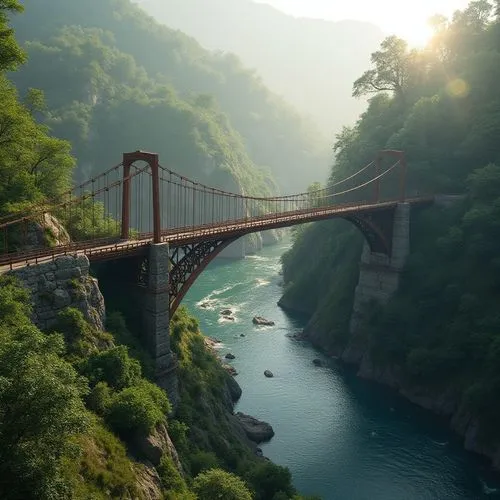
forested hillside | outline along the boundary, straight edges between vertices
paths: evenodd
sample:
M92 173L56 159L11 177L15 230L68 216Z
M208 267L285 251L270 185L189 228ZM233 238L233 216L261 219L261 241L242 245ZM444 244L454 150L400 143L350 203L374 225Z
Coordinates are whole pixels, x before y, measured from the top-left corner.
M88 2L73 0L26 0L24 14L13 19L17 35L26 46L29 58L26 66L13 77L22 94L30 87L40 88L46 93L48 104L48 123L58 135L72 142L81 176L116 163L123 151L141 148L160 152L163 163L201 180L235 189L235 184L247 191L266 193L274 189L270 172L283 191L301 191L312 181L325 178L327 161L313 133L291 107L267 90L253 73L245 69L235 56L213 54L201 48L195 40L156 22L128 0L92 0ZM221 174L212 176L214 170Z
M246 0L135 0L148 12L163 22L194 37L204 46L210 49L233 52L242 58L245 65L255 68L262 76L266 85L283 96L303 113L313 118L325 137L340 130L343 125L354 123L366 104L365 100L357 101L350 96L350 83L369 61L369 55L383 39L383 32L373 24L350 20L337 22L308 19L298 19L283 13L268 5Z
M372 95L369 106L354 128L346 128L335 138L336 163L331 179L354 171L371 159L378 149L389 148L405 150L409 164L409 192L462 193L467 195L466 200L447 210L435 207L412 215L411 251L400 289L387 306L374 309L371 319L364 329L362 343L373 362L379 367L393 369L407 385L424 387L429 393L446 391L453 404L445 412L465 412L481 422L481 436L498 441L500 374L499 258L500 250L500 85L500 3L474 1L450 20L439 17L434 18L435 36L424 51L409 51L404 41L393 37L386 39L372 57L372 66L354 82L353 95ZM293 249L282 258L287 288L281 303L286 306L305 310L312 316L305 333L319 345L339 355L350 341L348 330L362 239L356 230L343 221L329 221L298 232Z
M232 413L236 382L227 374L213 354L207 351L196 321L181 309L172 320L172 347L179 361L180 404L175 419L166 392L153 383L154 366L137 333L129 330L120 311L106 311L106 331L102 330L104 307L96 282L81 270L87 259L80 257L82 267L70 268L68 262L79 260L68 255L54 262L31 266L42 282L48 274L52 280L43 293L45 312L53 310L56 288L67 300L72 295L78 308L65 307L65 300L51 325L41 331L32 321L34 287L20 281L24 273L0 275L0 498L10 500L104 499L109 498L207 500L220 495L229 500L264 500L270 498L298 498L288 470L258 457ZM71 184L75 160L70 154L70 143L52 136L47 126L37 123L44 109L41 91L30 91L22 101L5 74L16 70L25 58L9 25L9 16L23 9L16 0L0 0L0 211L0 216L30 208L31 204L57 199ZM53 46L35 45L41 54L52 53L45 63L55 65L47 71L54 77L58 63L67 69L59 74L59 88L48 84L50 106L48 123L74 123L79 133L85 130L85 121L77 111L104 99L104 91L134 94L131 88L110 85L85 88L98 76L109 83L115 71L130 69L127 82L148 82L142 71L134 68L131 58L101 45L98 34L67 28ZM83 311L89 292L99 296L100 312L87 321ZM171 92L159 93L166 106L171 103L193 119L194 113ZM77 101L67 120L56 113L67 104L68 94ZM154 102L137 92L136 98L154 111ZM94 47L94 57L87 66L83 63L88 47ZM75 149L85 153L85 135ZM74 59L66 58L66 51L73 51ZM86 289L91 282L94 292Z

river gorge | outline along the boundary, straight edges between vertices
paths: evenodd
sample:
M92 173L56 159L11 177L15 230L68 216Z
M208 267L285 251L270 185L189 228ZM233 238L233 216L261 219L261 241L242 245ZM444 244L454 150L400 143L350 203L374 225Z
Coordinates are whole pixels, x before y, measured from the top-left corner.
M316 494L327 500L440 500L500 498L500 482L484 460L463 450L461 440L447 429L446 422L404 400L389 390L376 384L358 379L350 370L323 355L306 343L293 340L293 335L300 332L305 323L304 319L290 316L276 305L281 295L280 256L289 248L290 242L285 241L242 260L217 260L202 273L183 302L199 320L203 334L220 339L219 354L232 353L236 359L229 361L238 372L236 378L243 390L243 396L235 409L271 423L276 434L270 442L261 446L265 455L279 465L287 466L292 472L296 487L304 494ZM258 327L252 324L253 316L262 316L276 323L271 327ZM225 309L233 310L234 320L226 319L219 313ZM264 370L273 371L274 378L265 378ZM313 359L322 359L322 366L315 366Z

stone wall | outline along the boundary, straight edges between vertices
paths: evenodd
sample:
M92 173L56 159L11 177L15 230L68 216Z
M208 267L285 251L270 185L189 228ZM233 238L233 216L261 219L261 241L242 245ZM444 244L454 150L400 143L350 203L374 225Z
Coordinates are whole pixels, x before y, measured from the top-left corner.
M18 270L9 271L8 273L18 278L25 287L30 290L32 297L33 311L32 320L42 330L50 329L55 323L57 314L67 307L73 307L79 309L93 326L101 330L104 329L105 315L104 299L99 289L97 281L89 275L89 262L86 256L68 256L58 257L53 261L23 268Z

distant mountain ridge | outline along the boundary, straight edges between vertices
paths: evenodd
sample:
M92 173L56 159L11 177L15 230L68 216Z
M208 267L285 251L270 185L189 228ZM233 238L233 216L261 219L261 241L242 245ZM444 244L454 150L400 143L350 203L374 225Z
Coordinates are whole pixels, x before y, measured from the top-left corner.
M384 36L382 30L373 24L357 21L341 21L337 22L293 17L284 13L269 5L247 0L136 0L142 7L159 21L193 36L207 49L233 52L241 58L245 65L257 69L267 86L281 95L303 113L312 117L329 138L343 126L352 124L365 108L365 101L358 101L351 97L352 82L369 66L370 54L377 49Z
M235 168L248 174L245 190L262 175L271 172L283 193L302 192L314 181L326 179L330 160L326 140L298 114L295 108L273 93L232 54L218 54L204 49L193 37L156 21L137 5L127 0L24 0L25 13L14 18L12 23L19 41L28 46L29 62L13 77L22 95L31 87L42 88L47 96L52 118L51 126L56 134L71 141L81 163L92 165L110 155L110 162L125 150L134 147L157 151L171 167L188 176L197 175L215 164L221 173ZM102 140L102 149L89 144L90 139ZM260 169L252 172L248 160ZM190 117L182 112L189 109L195 112ZM105 131L96 132L102 124L107 124Z

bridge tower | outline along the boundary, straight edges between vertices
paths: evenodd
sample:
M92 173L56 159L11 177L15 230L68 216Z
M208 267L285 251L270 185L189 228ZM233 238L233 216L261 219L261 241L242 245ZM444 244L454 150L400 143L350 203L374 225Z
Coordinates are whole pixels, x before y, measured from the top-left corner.
M148 349L154 360L156 383L166 391L175 410L179 400L179 395L177 371L177 360L171 350L170 341L170 319L169 254L170 250L168 243L162 243L161 236L161 218L159 176L159 163L157 154L140 151L123 154L123 168L122 219L121 236L122 240L128 240L130 228L131 183L130 173L132 164L138 161L146 162L149 166L152 178L153 228L153 241L146 251L146 258L145 275L141 276L139 301L137 306L141 308L145 339Z

